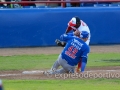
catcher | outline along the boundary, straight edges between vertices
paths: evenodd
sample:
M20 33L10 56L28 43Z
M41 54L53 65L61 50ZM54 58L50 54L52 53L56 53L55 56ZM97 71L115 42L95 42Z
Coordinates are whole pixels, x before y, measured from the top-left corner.
M70 33L68 32L73 31L74 35L79 36L80 34L80 32L85 31L87 31L89 34L88 40L85 42L88 46L90 42L90 32L89 28L85 22L81 20L80 19L79 17L75 16L76 17L72 17L72 19L68 22L68 26L65 32L65 34ZM64 47L66 44L66 42L61 41L58 39L55 40L55 41L58 46L60 46ZM81 67L81 61L80 63L79 61L78 66L76 70L76 72L79 72ZM76 31L76 32L75 33L75 31Z

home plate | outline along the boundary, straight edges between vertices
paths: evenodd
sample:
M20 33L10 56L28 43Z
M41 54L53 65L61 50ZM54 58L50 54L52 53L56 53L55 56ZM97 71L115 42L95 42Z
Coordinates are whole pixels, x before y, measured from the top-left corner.
M23 71L22 74L41 74L45 71L37 70L35 71Z

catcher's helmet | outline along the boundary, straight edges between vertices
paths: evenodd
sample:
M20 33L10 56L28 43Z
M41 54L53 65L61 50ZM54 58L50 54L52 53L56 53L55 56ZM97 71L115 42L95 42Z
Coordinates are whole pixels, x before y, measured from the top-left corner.
M74 27L78 25L78 27L81 23L80 18L76 16L74 17L69 21L68 26L73 26Z

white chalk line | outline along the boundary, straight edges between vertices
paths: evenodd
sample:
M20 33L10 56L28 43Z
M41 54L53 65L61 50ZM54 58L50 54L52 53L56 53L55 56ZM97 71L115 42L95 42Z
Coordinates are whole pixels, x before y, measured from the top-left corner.
M15 76L28 74L41 74L45 71L37 70L35 71L23 71L22 73L18 74L0 74L1 77L8 76Z
M45 71L38 70L36 71L23 71L22 74L36 74L41 73L41 74Z
M3 76L1 77L6 76L17 76L22 74L0 74L0 76Z
M18 74L0 74L1 77L8 76L16 76L20 75L33 74L43 74L44 71L38 70L34 71L23 71L22 73ZM92 72L90 73L95 72L115 72L120 73L120 70L92 70L90 71L84 71L87 72Z

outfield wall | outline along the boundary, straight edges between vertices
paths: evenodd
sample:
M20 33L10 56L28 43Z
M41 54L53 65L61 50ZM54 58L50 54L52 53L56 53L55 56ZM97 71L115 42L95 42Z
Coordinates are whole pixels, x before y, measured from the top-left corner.
M78 16L82 18L81 19L87 23L91 31L91 40L90 44L98 44L120 44L120 8L118 7L107 7L99 8L95 7L91 8L87 8L83 7L85 8L43 8L23 9L0 9L0 47L13 47L38 46L52 46L56 45L54 41L57 38L63 33L64 33L67 26L67 22L74 16Z

